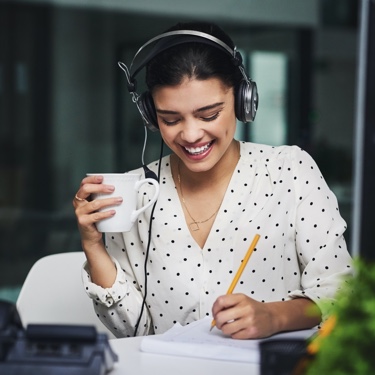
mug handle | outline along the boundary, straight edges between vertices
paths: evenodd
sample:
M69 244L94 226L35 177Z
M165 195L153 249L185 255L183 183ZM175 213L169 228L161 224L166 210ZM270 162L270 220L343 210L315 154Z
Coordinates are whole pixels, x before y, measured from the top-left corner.
M159 184L155 179L149 178L145 178L147 179L143 179L136 182L134 187L137 191L143 184L148 183L152 183L150 184L154 185L155 191L155 193L151 200L148 203L137 210L133 211L130 219L132 223L134 223L138 216L155 202L158 197L159 193Z

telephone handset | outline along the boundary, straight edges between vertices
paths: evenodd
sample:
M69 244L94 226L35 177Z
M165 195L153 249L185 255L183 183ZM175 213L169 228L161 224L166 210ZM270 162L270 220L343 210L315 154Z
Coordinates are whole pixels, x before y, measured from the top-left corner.
M41 324L30 324L24 328L15 304L0 300L0 375L20 375L39 374L60 375L68 373L74 375L103 375L113 369L114 362L118 361L118 356L112 350L109 344L107 335L103 333L97 333L95 326L87 325Z
M10 302L0 300L0 332L7 331L10 329L22 329L22 325L20 317L15 304L14 304Z
M4 359L12 344L13 345L17 338L18 333L23 331L23 328L21 320L15 304L5 301L0 300L0 362Z

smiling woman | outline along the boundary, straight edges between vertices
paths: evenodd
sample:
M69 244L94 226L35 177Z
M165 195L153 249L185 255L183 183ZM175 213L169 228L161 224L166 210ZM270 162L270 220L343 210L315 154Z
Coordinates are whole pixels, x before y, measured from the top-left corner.
M333 300L343 275L351 274L351 262L343 235L346 225L339 213L336 198L325 182L315 162L306 152L295 146L274 147L235 140L236 120L251 122L255 117L258 101L257 86L245 73L241 57L231 39L216 25L208 23L178 24L152 39L143 46L156 42L144 61L132 70L120 64L127 76L129 90L147 126L160 134L172 153L148 165L149 169L156 173L161 185L159 198L153 210L144 212L128 233L106 233L104 244L95 224L105 218L97 210L115 203L115 198L99 201L91 199L93 194L109 193L111 186L102 184L101 176L84 178L76 194L88 200L73 202L87 262L83 270L84 288L95 302L94 307L100 319L117 337L165 332L176 322L184 324L212 315L218 328L233 338L260 338L282 331L314 327L327 315L327 300ZM261 236L247 267L240 279L233 294L225 294L235 271L241 263L256 232ZM145 66L148 90L140 95L135 92L134 76ZM139 202L148 201L153 194L152 187L145 185L138 193ZM142 167L133 172L143 173Z

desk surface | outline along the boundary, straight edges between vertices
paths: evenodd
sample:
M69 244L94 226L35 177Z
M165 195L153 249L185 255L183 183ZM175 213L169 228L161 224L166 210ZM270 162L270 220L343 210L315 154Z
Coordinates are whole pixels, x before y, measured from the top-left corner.
M134 338L127 338L110 340L110 345L119 357L119 359L110 375L150 375L148 374L157 375L175 374L182 375L198 375L202 374L207 375L259 375L259 366L254 364L195 358L163 355L140 352L140 344L143 337L136 337Z

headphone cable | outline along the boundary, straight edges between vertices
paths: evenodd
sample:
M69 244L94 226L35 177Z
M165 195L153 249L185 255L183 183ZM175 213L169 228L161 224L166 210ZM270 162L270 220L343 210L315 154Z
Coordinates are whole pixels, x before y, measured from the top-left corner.
M134 338L137 334L137 333L141 319L143 314L147 296L147 286L148 280L147 265L149 254L150 247L151 243L152 225L153 221L153 216L157 202L157 199L152 207L149 226L148 235L148 240L145 257L144 266L144 294L140 313L137 322L135 326L134 334ZM160 182L161 164L163 155L164 143L161 137L161 142L159 160L157 181Z

